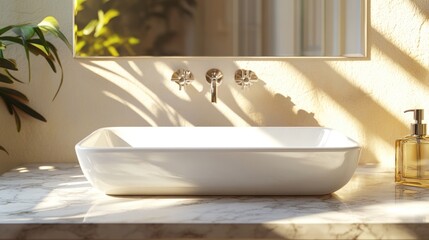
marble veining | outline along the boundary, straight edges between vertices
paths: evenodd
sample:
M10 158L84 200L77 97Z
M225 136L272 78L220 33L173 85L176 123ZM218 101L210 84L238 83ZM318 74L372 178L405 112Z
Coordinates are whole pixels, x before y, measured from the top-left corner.
M28 165L12 170L0 176L0 239L15 238L51 238L57 236L66 239L82 239L86 238L103 239L180 238L310 238L344 239L359 238L393 239L398 237L412 239L421 237L429 233L429 190L418 188L395 185L392 172L378 172L371 169L359 168L349 183L344 187L333 194L321 196L287 196L256 197L248 196L226 197L218 196L210 197L192 196L186 197L108 196L91 187L77 164L47 164L45 165Z

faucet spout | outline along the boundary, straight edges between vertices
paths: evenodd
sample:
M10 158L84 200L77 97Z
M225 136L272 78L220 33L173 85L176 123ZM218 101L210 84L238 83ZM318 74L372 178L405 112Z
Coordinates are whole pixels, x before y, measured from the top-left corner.
M211 86L210 90L211 94L211 101L212 103L216 103L217 101L217 84L215 80L212 80L211 82Z
M212 103L216 103L217 101L217 88L222 82L223 76L222 72L218 69L210 69L206 74L206 79L209 84L210 84L211 100Z

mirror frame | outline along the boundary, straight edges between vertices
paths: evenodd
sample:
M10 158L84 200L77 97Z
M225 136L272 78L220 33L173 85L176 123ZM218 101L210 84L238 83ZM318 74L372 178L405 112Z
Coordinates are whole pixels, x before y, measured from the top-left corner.
M361 13L362 22L361 27L362 34L361 37L361 41L363 44L363 53L361 56L360 54L344 56L141 56L143 55L135 56L80 56L76 54L76 50L75 21L76 13L75 15L76 1L78 0L73 0L73 19L72 24L73 34L72 32L73 42L72 48L73 54L73 58L78 59L117 59L115 58L124 59L190 59L225 59L248 60L270 60L293 59L337 59L341 60L352 59L369 59L368 52L368 26L370 22L369 19L369 0L362 0L362 7L363 11Z

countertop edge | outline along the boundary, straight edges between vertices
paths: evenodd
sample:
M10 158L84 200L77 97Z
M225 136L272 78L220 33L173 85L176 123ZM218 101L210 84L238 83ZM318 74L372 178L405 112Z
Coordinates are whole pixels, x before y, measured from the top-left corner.
M343 224L321 223L286 223L252 224L220 223L194 224L167 224L147 223L143 224L129 223L114 224L106 223L88 223L60 224L50 223L48 224L0 224L1 239L105 239L199 239L203 238L216 239L228 239L232 238L245 239L422 239L428 236L429 232L429 223L347 223Z

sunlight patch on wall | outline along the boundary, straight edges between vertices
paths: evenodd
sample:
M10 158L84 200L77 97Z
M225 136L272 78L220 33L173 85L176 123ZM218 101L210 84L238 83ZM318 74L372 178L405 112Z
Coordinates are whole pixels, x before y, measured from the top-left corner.
M214 107L221 112L224 117L230 121L233 126L237 126L241 127L250 126L250 124L248 123L226 104L225 102L218 98L217 103L213 103L213 107ZM207 101L211 101L211 94L206 92L205 97Z
M305 110L313 112L318 112L319 106L314 103L321 103L318 99L320 95L320 91L304 74L297 69L291 65L287 65L287 75L285 81L289 82L287 85L283 84L285 89L283 92L289 96L291 96L292 100L296 105L298 107ZM318 81L321 79L315 79L312 81Z
M244 95L243 91L247 91L246 90L231 87L230 90L231 92L234 97L234 100L239 104L237 104L243 112L247 114L247 116L251 118L257 125L263 125L263 114L255 110L254 104L251 100L250 98L246 98ZM239 124L241 125L236 125L239 126L247 126L245 125ZM229 118L228 118L231 122L233 120Z
M165 114L169 119L172 124L177 125L183 124L188 126L191 125L184 117L179 114L156 94L152 91L116 62L109 62L109 65L104 62L94 62L95 66L93 65L82 63L82 66L95 73L104 79L112 83L120 89L124 91L126 95L113 94L107 95L110 97L120 102L120 103L125 104L131 109L140 108L138 109L143 109L147 112L143 115L142 114L142 110L136 113L147 118L144 120L151 119L147 122L154 124L157 120L153 118L161 115L159 114ZM142 105L142 107L128 105L129 101L124 100L130 96ZM150 117L151 114L154 117Z
M141 77L143 77L143 73L140 68L139 68L135 62L136 61L128 61L128 63L131 68L135 73Z
M328 94L322 91L319 91L319 103L318 119L323 125L327 125L327 127L332 127L336 129L344 132L348 132L352 129L354 129L354 136L348 136L356 139L359 143L366 142L367 137L364 133L365 131L365 127L361 121L343 106L340 104ZM346 121L339 122L338 119L346 119Z
M138 79L131 72L120 65L119 62L113 61L106 62L104 61L92 61L91 63L94 65L98 66L98 71L96 67L92 67L92 69L90 69L90 65L84 63L80 63L89 69L108 80L107 76L111 77L112 78L120 78L129 82L139 87L143 87ZM143 77L143 73L139 70L137 65L133 64L129 65L132 70L137 69L137 75L139 75L139 77ZM128 64L130 63L129 61ZM148 89L143 89L146 90Z
M420 56L422 52L421 46L427 49L428 42L427 38L429 31L427 24L427 16L424 16L411 1L391 1L393 7L388 9L373 7L372 16L378 18L390 18L387 16L401 16L401 18L396 18L395 21L372 21L370 26L382 34L400 50L410 56ZM425 58L416 59L421 65L426 65Z
M304 76L299 80L308 83L304 84L307 88L299 91L309 91L312 97L306 98L300 97L299 100L305 100L304 104L310 105L315 111L317 120L322 126L334 128L347 134L346 135L356 140L365 149L365 153L361 156L361 163L374 162L375 155L380 157L392 156L385 154L393 151L393 148L386 143L382 136L375 132L371 131L374 127L369 128L366 124L365 116L359 115L366 111L361 109L366 107L367 101L363 95L362 97L361 91L348 83L344 84L342 81L340 86L337 85L338 82L333 82L328 79L319 79L315 80L313 75ZM330 65L326 65L325 69L328 73L333 72L341 76L335 69L329 69ZM388 146L388 149L375 149L371 146ZM346 76L343 81L352 81ZM301 70L297 67L296 71ZM292 69L295 66L291 65ZM376 159L384 159L382 158L375 158Z
M328 93L324 89L320 89L313 82L321 81L325 81L325 79L317 79L319 80L310 79L306 76L301 73L301 77L296 81L300 82L292 84L298 86L290 86L287 92L291 95L297 94L296 100L300 102L298 108L303 108L300 106L307 106L303 109L314 109L316 113L317 120L327 123L332 122L337 122L338 119L348 119L347 123L342 123L349 125L346 127L357 126L362 127L362 123L352 114L349 112L344 103L340 103L335 99ZM292 65L291 64L287 72L292 72L293 75L296 75L301 72ZM308 97L303 97L303 95L308 95ZM345 91L345 88L340 90Z
M151 126L158 126L158 125L150 116L140 109L135 105L114 94L110 92L106 91L103 91L103 95L104 94L108 97L122 104L128 108L133 111L137 114L145 121Z
M160 102L156 94L153 93L148 89L141 84L134 78L128 74L122 75L120 74L122 70L120 66L115 68L116 63L109 64L108 68L104 65L99 67L82 63L83 66L89 70L95 73L104 79L105 79L114 84L118 87L123 90L137 100L149 110L150 110L152 114L155 114L159 104Z
M398 65L398 63L393 59L386 55L376 47L373 50L374 54L378 54L384 65L381 71L374 68L373 69L369 69L375 77L372 80L371 84L366 84L366 86L371 87L371 96L385 108L390 110L389 111L399 119L403 119L402 111L397 110L399 105L404 110L411 108L425 108L429 107L426 100L429 93L429 87L421 81L425 79L418 79L411 73ZM424 106L420 105L425 102Z
M382 167L386 169L392 170L394 169L395 161L395 155L394 157L395 150L394 145L394 141L390 142L387 142L377 135L371 135L365 139L365 145L367 151L371 151L375 158L380 160L377 163L379 167ZM374 162L368 162L367 160L369 159L361 159L364 161L360 162L366 165L369 166ZM372 149L372 147L376 147L376 149Z

